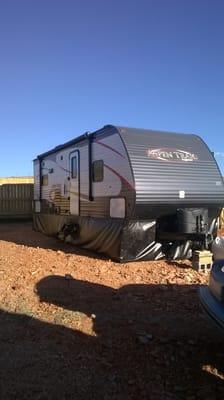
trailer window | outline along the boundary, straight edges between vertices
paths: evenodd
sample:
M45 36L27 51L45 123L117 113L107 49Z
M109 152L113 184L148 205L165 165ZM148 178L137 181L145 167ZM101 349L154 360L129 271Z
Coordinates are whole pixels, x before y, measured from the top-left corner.
M47 186L48 184L48 174L44 174L43 176L42 174L42 186Z
M72 157L71 162L71 175L72 179L76 179L77 177L78 166L77 161L77 156L73 156L75 157Z
M97 160L92 163L92 177L94 182L99 182L103 181L104 177L104 164L103 160Z

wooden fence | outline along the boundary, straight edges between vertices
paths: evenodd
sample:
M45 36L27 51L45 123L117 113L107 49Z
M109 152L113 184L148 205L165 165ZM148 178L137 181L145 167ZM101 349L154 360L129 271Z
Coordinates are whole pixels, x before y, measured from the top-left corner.
M0 187L0 219L11 218L31 218L33 209L33 184L2 184Z

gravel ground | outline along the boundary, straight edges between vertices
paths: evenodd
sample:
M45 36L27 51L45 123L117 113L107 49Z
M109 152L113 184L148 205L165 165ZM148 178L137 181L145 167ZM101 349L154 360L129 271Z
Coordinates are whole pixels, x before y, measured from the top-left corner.
M85 252L33 231L30 223L0 223L0 400L21 399L61 400L66 399L120 400L139 399L165 400L224 399L224 343L223 338L202 315L198 300L198 286L207 284L208 276L192 270L190 262L137 262L126 264L118 264L108 259Z

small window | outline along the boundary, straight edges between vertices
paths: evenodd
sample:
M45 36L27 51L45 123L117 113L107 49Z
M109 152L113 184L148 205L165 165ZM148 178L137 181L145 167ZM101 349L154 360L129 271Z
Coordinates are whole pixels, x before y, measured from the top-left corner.
M78 170L77 156L73 156L75 157L72 157L71 162L71 175L72 179L76 179L77 178Z
M94 182L99 182L103 181L104 177L104 164L103 160L97 160L92 163L92 178Z
M47 186L48 184L48 174L44 174L46 175L42 175L42 186Z

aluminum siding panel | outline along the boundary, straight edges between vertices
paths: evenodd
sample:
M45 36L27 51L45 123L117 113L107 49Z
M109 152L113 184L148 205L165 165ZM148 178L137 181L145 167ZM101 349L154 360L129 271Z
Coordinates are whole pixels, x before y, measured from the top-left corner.
M93 182L92 187L94 201L89 201L88 197L89 191L89 165L88 144L87 140L80 142L70 147L57 150L46 155L42 161L42 174L47 173L49 169L53 169L53 173L48 174L48 186L42 186L42 191L41 212L51 212L50 207L53 202L58 207L61 215L70 215L70 200L64 196L64 185L70 173L69 158L69 154L75 150L79 150L80 154L80 216L108 217L110 213L110 197L125 197L126 201L127 215L130 215L134 206L133 189L134 183L126 150L118 132L115 128L110 126L102 129L93 135L92 152L92 161L103 159L104 163L104 178L103 182ZM38 194L38 169L35 165L36 173L35 172L36 197Z
M212 155L205 144L199 137L194 135L180 134L156 131L119 127L119 131L125 143L130 159L134 175L136 192L136 205L145 204L206 204L223 204L224 200L224 187L222 177L215 161ZM148 156L148 151L162 148L183 150L197 155L198 159L191 162L177 161L173 161L153 159ZM179 197L179 191L184 191L186 196L183 199Z
M38 160L34 160L34 165L33 163L34 171L34 200L40 200L40 168L39 163L41 162L37 159Z

